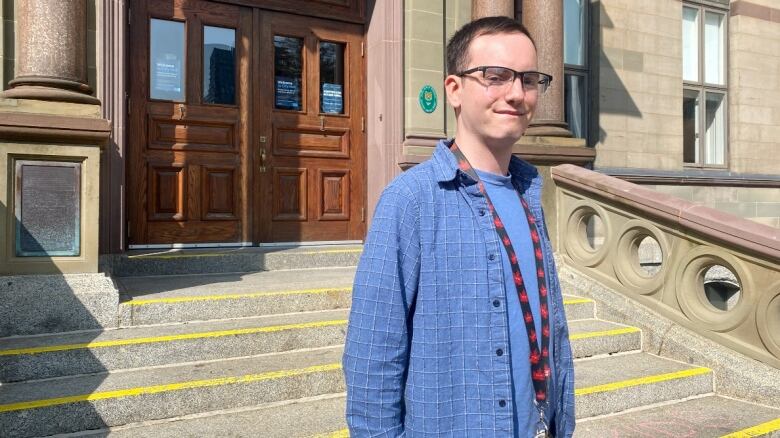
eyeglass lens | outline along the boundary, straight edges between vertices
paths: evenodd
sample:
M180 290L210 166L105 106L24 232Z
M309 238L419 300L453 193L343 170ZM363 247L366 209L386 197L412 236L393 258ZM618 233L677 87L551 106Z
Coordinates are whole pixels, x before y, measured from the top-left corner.
M488 83L489 85L504 86L512 82L515 77L515 71L504 67L488 67L483 72L484 78ZM541 74L536 72L523 72L517 76L519 76L525 90L537 90L540 92L544 92L548 86L547 81L542 81L543 78Z

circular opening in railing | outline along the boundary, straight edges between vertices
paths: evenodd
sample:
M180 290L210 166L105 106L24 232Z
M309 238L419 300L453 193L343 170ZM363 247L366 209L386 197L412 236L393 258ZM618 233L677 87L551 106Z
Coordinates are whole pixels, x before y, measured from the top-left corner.
M661 247L659 243L654 237L647 235L639 241L636 251L637 251L637 261L639 268L639 273L649 277L655 276L661 269L663 261L663 255Z
M705 296L707 300L712 306L721 311L729 311L735 308L739 302L742 288L736 275L727 267L720 265L712 265L702 271L703 273L702 283Z
M580 238L585 244L585 248L593 251L597 251L603 246L605 239L605 228L602 219L595 213L586 213L582 218L579 229Z
M603 262L611 245L611 229L610 218L603 208L587 200L581 200L573 205L566 221L564 242L565 250L574 262L585 267L593 267Z
M724 333L734 329L745 321L751 313L755 312L756 288L752 273L747 264L726 250L716 246L703 245L690 249L679 259L675 258L675 273L674 292L684 314L694 322L710 330Z

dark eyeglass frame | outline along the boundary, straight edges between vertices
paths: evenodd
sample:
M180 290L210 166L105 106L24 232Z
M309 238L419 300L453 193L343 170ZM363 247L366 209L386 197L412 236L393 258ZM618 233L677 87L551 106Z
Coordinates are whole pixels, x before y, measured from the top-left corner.
M539 91L542 93L548 89L553 80L553 76L548 74L536 71L517 71L507 67L501 66L479 66L470 69L455 73L455 75L461 77L476 72L482 72L483 78L487 69L496 68L511 71L514 75L509 84L513 83L519 76L522 84L525 74L536 74L540 75L540 79L537 85L542 85L543 89Z

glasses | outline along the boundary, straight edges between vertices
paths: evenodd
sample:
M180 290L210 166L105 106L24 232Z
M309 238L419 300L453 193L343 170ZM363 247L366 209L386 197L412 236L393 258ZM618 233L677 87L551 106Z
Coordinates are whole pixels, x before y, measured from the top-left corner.
M535 71L516 71L509 68L497 66L478 66L455 74L460 77L476 72L482 72L484 84L498 91L504 91L519 77L521 81L523 88L526 92L537 92L542 95L549 87L552 81L553 77L547 74Z

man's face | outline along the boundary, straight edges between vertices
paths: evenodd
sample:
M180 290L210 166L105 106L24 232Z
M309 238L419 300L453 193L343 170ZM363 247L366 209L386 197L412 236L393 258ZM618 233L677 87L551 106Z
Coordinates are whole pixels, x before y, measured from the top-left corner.
M488 146L504 146L514 144L523 134L531 121L538 99L538 92L524 90L520 76L511 85L504 87L491 87L480 72L474 72L461 77L450 75L445 81L448 99L459 114L457 137L481 142ZM537 71L537 54L532 42L527 36L519 33L483 35L472 40L469 49L468 64L464 70L482 66L497 66L506 67L518 71Z

